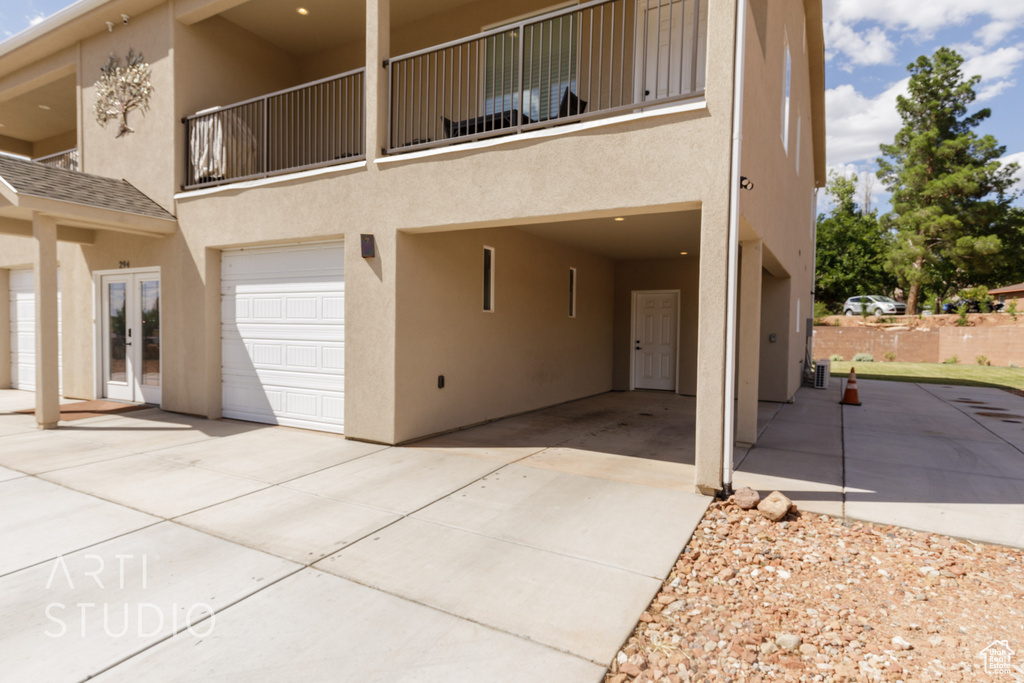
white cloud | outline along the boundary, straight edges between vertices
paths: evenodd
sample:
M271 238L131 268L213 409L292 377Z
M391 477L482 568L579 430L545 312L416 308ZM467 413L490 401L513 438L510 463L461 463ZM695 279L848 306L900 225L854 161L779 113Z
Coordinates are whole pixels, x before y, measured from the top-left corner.
M825 0L823 7L824 17L827 22L836 21L851 25L864 21L879 23L889 29L908 30L917 33L921 37L928 37L941 28L965 23L973 16L988 16L993 21L1008 23L1015 27L1024 23L1024 3L1014 0L931 0L924 6L919 2L908 0Z
M887 210L889 200L891 195L881 182L872 166L861 164L836 164L827 168L827 172L830 177L833 172L848 178L856 178L856 191L855 200L862 209L870 210L877 209L883 212ZM819 211L828 211L833 205L832 197L825 195L823 208L819 207Z
M44 14L40 14L29 18L29 27L34 26L42 22L46 18Z
M887 31L898 31L915 40L929 39L940 29L964 24L977 17L988 18L988 23L974 35L986 47L992 47L1005 39L1013 30L1024 26L1024 3L1019 0L930 0L924 9L920 3L907 0L825 0L823 8L824 13L826 42L830 58L842 53L850 65L878 64L893 63L896 53Z
M966 61L962 67L962 73L967 77L980 74L985 81L1003 80L1010 77L1024 59L1024 49L1018 46L1000 48L993 51L973 56Z
M975 37L979 40L986 46L992 46L1002 41L1017 27L1015 23L1011 21L993 21L975 32Z
M978 90L976 100L979 102L984 102L993 99L1014 86L1017 81L999 81L991 84L982 84Z
M866 97L851 85L842 85L826 91L826 122L828 165L833 166L875 160L880 154L879 147L880 143L891 143L902 122L896 108L896 97L906 92L908 79L903 79L873 98Z
M862 33L855 32L852 27L838 22L831 22L826 27L826 42L830 59L837 51L848 56L851 64L861 66L880 64L889 64L895 59L896 51L895 45L890 41L883 30L879 27L874 27Z
M953 46L955 50L967 58L961 70L965 77L982 76L982 80L977 90L977 98L979 102L993 99L1016 85L1016 80L1010 78L1016 70L1024 61L1024 46L1018 45L987 51L984 46L967 43Z
M1024 191L1024 152L1016 152L1018 153L1009 154L1002 157L1001 161L1005 164L1016 162L1017 164L1021 166L1021 170L1018 170L1017 177L1017 181L1014 187L1019 191Z

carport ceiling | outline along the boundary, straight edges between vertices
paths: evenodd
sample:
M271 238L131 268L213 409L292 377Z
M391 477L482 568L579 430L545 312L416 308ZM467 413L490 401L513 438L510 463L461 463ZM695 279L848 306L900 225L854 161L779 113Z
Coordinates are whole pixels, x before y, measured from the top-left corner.
M261 38L293 55L310 55L330 47L365 40L365 3L336 0L296 0L292 2L277 0L251 0L223 12L221 16ZM393 27L408 25L431 15L451 10L468 3L470 0L435 0L429 3L418 0L391 0L391 14ZM301 7L309 11L304 16L296 11Z
M31 142L35 142L70 131L75 130L77 113L76 98L76 75L72 73L36 89L4 102L0 111L0 135L6 136Z
M679 258L684 251L693 258L699 254L701 211L694 210L681 212L623 215L624 221L617 221L610 217L520 226L521 230L558 243L592 252L613 260L631 260L661 258Z

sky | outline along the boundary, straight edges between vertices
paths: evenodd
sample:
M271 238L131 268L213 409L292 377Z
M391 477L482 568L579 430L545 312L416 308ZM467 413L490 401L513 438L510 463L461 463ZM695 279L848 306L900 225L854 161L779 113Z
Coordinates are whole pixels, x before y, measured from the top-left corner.
M932 55L939 46L952 47L967 60L962 68L965 76L981 75L982 79L976 88L978 98L969 113L988 107L993 115L977 129L980 134L992 134L1006 150L1003 160L1024 163L1024 128L1021 124L1024 96L1016 84L1024 66L1024 0L823 0L826 59L826 123L828 168L832 170L860 176L862 184L875 172L880 143L891 143L902 122L895 108L897 95L905 93L909 74L905 68L921 55ZM885 211L887 194L881 184L874 181L875 201ZM1018 174L1018 187L1024 190L1024 171Z
M941 46L952 47L967 59L963 69L966 76L981 75L977 100L971 112L990 107L992 115L979 129L980 134L992 134L1006 149L1004 160L1024 163L1024 128L1021 124L1024 97L1016 82L1024 71L1024 0L823 0L826 53L826 105L827 163L830 170L858 175L862 184L871 183L875 205L885 211L888 193L873 176L880 144L891 142L901 123L895 107L896 97L905 91L909 74L905 68L920 55L931 55ZM70 4L68 0L0 0L0 38L13 35ZM1018 187L1024 191L1024 171L1020 172Z

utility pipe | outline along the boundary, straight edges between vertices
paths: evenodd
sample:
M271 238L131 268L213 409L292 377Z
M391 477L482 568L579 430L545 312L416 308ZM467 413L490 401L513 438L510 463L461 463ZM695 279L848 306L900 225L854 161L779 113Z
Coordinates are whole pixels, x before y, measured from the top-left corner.
M747 0L736 0L736 17L734 81L731 174L728 239L728 268L727 272L725 362L723 457L723 495L728 496L732 493L733 453L735 434L734 416L735 408L736 347L739 231L739 199L741 176L741 161L746 12Z

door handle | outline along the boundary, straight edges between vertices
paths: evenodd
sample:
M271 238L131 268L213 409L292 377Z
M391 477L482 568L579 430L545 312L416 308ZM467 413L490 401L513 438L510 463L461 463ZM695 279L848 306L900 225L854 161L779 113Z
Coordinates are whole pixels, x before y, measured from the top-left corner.
M636 345L635 350L642 350L642 347L638 346L637 347Z

